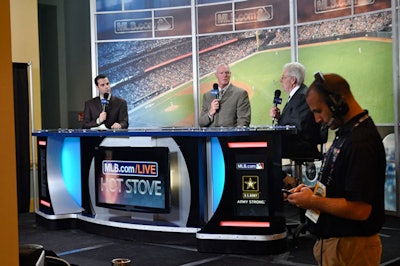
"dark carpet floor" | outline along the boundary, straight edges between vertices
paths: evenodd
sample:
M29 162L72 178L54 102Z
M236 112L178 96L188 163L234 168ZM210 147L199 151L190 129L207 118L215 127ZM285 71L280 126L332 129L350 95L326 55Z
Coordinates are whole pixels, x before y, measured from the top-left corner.
M187 234L184 238L180 237L176 239L172 238L158 242L154 237L150 240L145 237L139 241L125 240L116 233L115 237L108 237L91 233L81 229L74 229L52 230L38 224L34 213L19 214L19 244L40 244L48 251L52 252L72 265L87 266L96 266L111 265L111 259L119 257L132 259L132 265L138 266L143 265L183 266L204 265L227 265L231 266L238 265L254 266L261 265L316 265L312 253L312 247L314 243L314 238L306 232L294 240L289 233L287 251L277 255L247 255L231 254L201 253L197 251L195 234ZM384 226L381 232L381 237L383 246L382 265L400 265L400 218L388 215ZM288 220L297 218L295 213L293 217L288 217Z

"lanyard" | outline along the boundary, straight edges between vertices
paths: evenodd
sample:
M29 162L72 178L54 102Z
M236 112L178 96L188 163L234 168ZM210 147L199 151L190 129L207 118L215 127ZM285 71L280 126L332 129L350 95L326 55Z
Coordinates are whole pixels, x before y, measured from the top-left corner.
M347 138L348 134L347 135L341 138L338 135L335 139L332 145L326 154L325 154L323 162L321 166L321 169L319 173L318 180L322 183L323 183L327 188L332 180L332 174L334 169L334 165L343 145ZM357 127L369 117L368 114L366 114L363 116L354 124L349 133L355 128Z

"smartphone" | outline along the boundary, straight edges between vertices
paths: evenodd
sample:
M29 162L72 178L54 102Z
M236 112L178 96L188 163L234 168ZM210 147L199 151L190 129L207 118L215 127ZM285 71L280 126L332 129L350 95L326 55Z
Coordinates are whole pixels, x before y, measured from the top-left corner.
M288 194L288 195L293 193L289 190L285 189L281 189L282 192Z

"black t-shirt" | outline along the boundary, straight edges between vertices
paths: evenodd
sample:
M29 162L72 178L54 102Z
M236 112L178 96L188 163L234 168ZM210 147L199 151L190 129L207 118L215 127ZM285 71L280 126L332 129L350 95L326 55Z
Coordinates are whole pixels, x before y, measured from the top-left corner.
M341 218L331 215L322 212L316 225L309 220L309 225L310 232L322 238L349 236L367 236L378 232L382 226L384 222L385 213L384 208L384 187L386 168L386 161L385 152L381 138L372 120L365 111L338 129L335 139L326 155L319 179L326 187L326 196L333 198L345 198L349 201L361 201L372 205L372 210L368 219L364 221L358 221ZM330 169L332 162L334 162L333 169Z

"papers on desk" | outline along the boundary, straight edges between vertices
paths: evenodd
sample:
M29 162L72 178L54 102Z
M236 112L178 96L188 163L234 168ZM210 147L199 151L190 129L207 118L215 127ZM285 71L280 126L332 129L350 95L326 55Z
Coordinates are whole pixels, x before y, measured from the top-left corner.
M92 130L108 130L108 128L103 124L100 125L100 126L89 128Z

